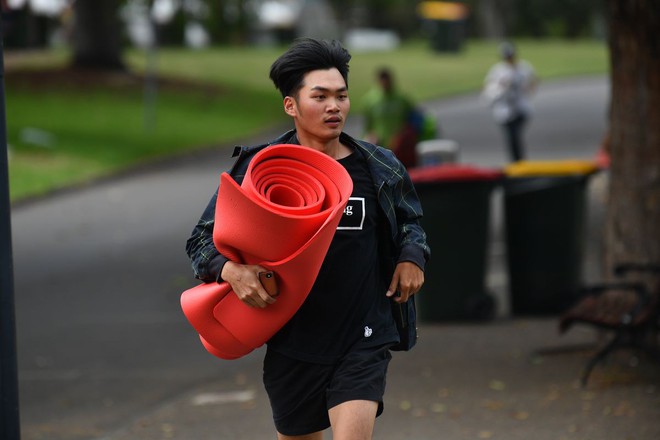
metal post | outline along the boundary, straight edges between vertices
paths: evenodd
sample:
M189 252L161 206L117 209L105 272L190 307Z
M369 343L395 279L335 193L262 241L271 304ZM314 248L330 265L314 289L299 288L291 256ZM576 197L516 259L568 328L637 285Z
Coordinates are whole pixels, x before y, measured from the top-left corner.
M145 130L148 134L152 134L156 128L157 116L156 112L158 92L158 66L157 62L158 50L158 27L153 18L150 11L148 14L150 28L153 35L153 40L149 42L146 51L146 61L144 85L144 126Z
M18 387L18 377L13 282L13 271L9 190L8 167L8 151L6 133L6 119L4 77L4 50L2 40L3 31L2 26L2 17L0 17L0 438L4 440L20 440L20 429Z

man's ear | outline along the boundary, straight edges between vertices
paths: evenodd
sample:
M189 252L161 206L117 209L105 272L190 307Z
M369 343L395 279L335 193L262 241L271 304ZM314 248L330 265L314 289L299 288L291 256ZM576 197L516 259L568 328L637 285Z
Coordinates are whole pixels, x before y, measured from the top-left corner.
M284 99L283 103L285 112L290 116L294 117L297 115L296 108L296 103L294 98L290 96L286 96Z

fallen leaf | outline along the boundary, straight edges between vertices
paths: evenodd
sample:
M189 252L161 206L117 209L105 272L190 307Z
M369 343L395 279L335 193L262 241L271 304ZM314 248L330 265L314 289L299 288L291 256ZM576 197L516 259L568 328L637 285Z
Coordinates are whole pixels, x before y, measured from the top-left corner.
M489 388L496 391L501 391L505 390L506 386L504 382L497 380L492 380L489 384Z
M545 361L544 357L538 354L534 354L530 356L529 355L528 361L529 359L530 364L535 365L541 365Z
M416 408L411 412L412 416L418 418L425 417L427 414L426 410L422 408Z
M162 436L163 434L164 438L172 438L174 434L174 426L168 423L166 423L161 425Z
M528 412L524 411L519 411L515 413L514 412L513 417L517 420L522 420L520 421L526 420L528 419L530 415Z
M409 411L412 407L412 405L410 401L404 400L400 402L399 405L400 410L405 411Z
M460 418L462 415L462 411L459 409L454 409L450 412L450 416L455 419L458 418Z
M441 397L449 397L450 395L450 390L446 388L445 388L438 390L438 396Z
M583 401L584 400L591 400L595 399L596 395L594 392L583 392L581 397Z
M545 396L545 400L550 401L558 400L561 396L561 395L558 390L552 389L554 390L550 390L548 394Z
M503 408L505 404L501 401L497 400L485 400L482 404L483 407L493 411L499 410Z
M620 402L614 410L614 416L620 417L623 416L632 416L636 413L635 412L631 405L629 401L623 401L625 402Z
M487 439L492 438L494 432L486 430L483 430L478 433L478 438L483 439Z
M447 408L447 406L443 404L439 403L434 403L431 407L431 411L434 413L442 413L446 412Z

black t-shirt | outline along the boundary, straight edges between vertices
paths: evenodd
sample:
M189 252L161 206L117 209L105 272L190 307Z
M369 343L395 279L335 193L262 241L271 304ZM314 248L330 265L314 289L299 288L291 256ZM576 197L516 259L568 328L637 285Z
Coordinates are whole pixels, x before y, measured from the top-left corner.
M391 313L390 299L385 296L390 280L384 280L378 249L379 223L384 220L378 205L376 189L371 178L366 162L360 154L354 153L338 161L346 168L353 181L354 188L312 290L304 303L294 316L268 343L269 348L295 359L318 363L334 363L351 347L358 343L364 346L375 346L398 341L398 335Z

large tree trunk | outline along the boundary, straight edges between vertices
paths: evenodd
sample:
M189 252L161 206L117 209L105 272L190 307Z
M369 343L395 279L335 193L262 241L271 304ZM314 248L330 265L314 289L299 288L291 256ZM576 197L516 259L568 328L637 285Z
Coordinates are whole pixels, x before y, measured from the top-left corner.
M517 14L516 6L513 0L473 0L471 14L477 23L477 28L473 31L477 37L482 37L487 39L500 40L510 37L515 27L515 18Z
M119 0L76 0L74 4L75 19L73 67L78 67L109 70L123 70L125 66L122 60L121 51L121 25L118 15Z
M606 225L606 269L610 269L613 264L624 262L639 262L660 263L660 40L657 33L660 28L660 11L657 0L607 0L611 62L610 148L611 160L609 203Z

